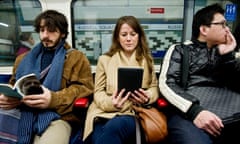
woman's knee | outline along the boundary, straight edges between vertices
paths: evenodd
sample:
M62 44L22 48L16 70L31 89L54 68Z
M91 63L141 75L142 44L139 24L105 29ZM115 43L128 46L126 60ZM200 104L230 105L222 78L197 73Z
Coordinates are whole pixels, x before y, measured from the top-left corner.
M105 128L106 129L108 129L110 131L129 133L135 132L135 120L133 116L117 116L113 118L106 123Z

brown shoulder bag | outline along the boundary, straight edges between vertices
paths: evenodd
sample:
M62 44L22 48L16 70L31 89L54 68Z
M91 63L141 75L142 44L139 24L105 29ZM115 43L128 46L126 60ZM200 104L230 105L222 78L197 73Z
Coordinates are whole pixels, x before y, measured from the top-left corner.
M133 108L136 113L137 119L138 119L141 126L145 135L145 139L148 144L151 144L159 142L164 140L168 134L167 127L167 119L164 113L161 112L157 109L153 107L145 108L146 107L133 106Z

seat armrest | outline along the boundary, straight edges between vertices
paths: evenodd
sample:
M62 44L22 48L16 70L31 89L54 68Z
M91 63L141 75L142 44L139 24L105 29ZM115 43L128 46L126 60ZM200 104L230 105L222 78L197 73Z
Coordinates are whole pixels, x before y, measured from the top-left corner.
M158 98L157 100L157 104L158 108L166 108L168 106L168 102L163 98Z
M74 105L75 108L88 108L89 104L89 100L90 102L89 98L85 97L81 98L79 98L75 100Z
M89 100L90 101L88 97L82 97L84 98L79 98L75 100L74 105L75 108L88 108L89 104ZM168 106L168 102L163 98L158 98L157 101L157 106L160 108L166 108Z

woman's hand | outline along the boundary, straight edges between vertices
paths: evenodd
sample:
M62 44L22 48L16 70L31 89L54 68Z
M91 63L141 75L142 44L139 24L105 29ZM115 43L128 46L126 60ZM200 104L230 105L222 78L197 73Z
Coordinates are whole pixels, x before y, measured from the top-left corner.
M112 98L112 102L114 107L118 109L121 109L126 101L127 101L131 93L129 92L125 95L124 96L125 89L122 89L119 94L117 90L113 93Z
M19 99L6 96L5 95L0 93L0 108L6 110L12 109L17 107L17 106L21 104L21 100Z
M133 94L132 92L131 95L129 99L134 103L139 104L145 104L149 102L150 98L150 94L146 91L140 88L139 90L135 90Z

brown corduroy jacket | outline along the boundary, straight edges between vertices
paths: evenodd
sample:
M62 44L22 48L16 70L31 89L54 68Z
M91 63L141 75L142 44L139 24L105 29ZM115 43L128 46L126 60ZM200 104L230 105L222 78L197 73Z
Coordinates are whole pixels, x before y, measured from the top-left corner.
M91 66L86 56L81 52L77 50L73 49L73 50L67 52L66 56L65 57L64 68L62 77L61 90L55 92L51 91L51 102L48 108L54 110L61 115L61 118L69 122L78 122L79 120L73 113L73 107L74 101L78 98L84 97L88 96L92 94L94 89L93 80L91 70ZM13 73L11 78L10 79L9 83L13 85L14 84L16 80L15 78L16 70L19 64L23 58L27 53L17 57L13 68ZM65 47L68 51L71 47L65 44Z

